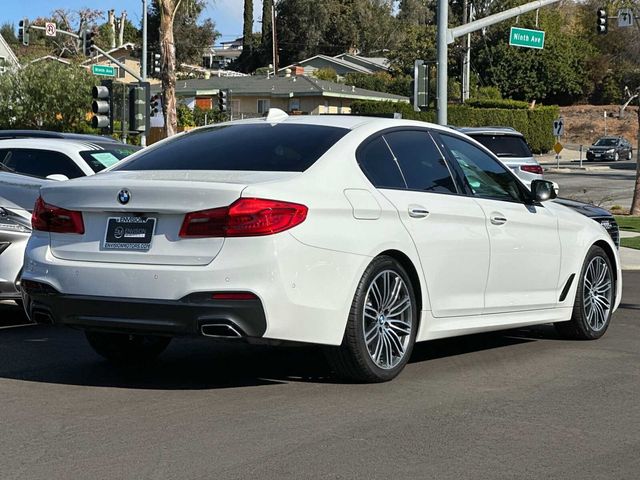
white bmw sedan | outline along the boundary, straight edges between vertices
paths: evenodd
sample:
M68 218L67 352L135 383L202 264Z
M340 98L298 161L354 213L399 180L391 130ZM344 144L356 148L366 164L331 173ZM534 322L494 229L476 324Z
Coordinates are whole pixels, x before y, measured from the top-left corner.
M451 129L419 122L349 116L292 117L272 110L266 118L205 127L166 140L125 160L106 173L43 187L32 216L33 233L27 248L22 284L26 309L34 322L73 326L85 330L90 345L103 356L120 364L147 360L159 354L176 335L199 335L262 342L304 342L324 345L336 374L358 381L376 382L393 379L405 366L416 341L553 322L565 337L594 340L604 334L620 301L622 284L618 250L600 224L563 206L547 201L556 195L551 182L535 180L530 191L486 148Z

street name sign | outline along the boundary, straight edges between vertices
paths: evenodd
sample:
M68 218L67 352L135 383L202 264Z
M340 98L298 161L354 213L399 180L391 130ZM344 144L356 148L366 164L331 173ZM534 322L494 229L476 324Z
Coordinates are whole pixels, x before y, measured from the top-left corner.
M509 44L510 45L529 48L539 49L543 49L544 46L545 32L540 30L535 30L516 27L511 27L510 31Z
M618 20L618 27L631 27L633 24L633 18L634 16L632 10L629 8L618 9L617 22Z
M564 134L564 122L563 118L559 118L553 121L553 135L557 137L565 135Z
M56 37L57 31L57 27L56 23L50 22L46 22L45 25L45 35L48 37Z
M116 73L116 71L115 67L111 66L103 65L92 65L92 73L95 75L99 75L106 76L115 77Z

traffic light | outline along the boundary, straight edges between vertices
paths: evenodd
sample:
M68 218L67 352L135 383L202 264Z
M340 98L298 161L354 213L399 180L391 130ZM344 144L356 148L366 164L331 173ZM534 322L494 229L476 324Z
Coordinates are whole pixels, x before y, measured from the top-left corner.
M228 111L228 96L229 92L228 89L221 89L218 93L218 105L219 111L224 113Z
M23 19L19 21L18 32L18 39L23 45L28 46L29 44L29 22L27 18L23 18Z
M147 114L146 107L147 93L147 89L143 86L135 85L129 89L129 130L136 132L146 132Z
M597 34L606 34L608 31L608 20L607 11L603 8L599 8L597 11Z
M419 111L428 107L429 100L428 95L428 73L427 64L421 60L416 60L414 63L414 78L412 83L413 97L412 95L414 110Z
M160 53L151 52L149 56L149 76L159 78L161 70L160 63L161 57Z
M150 116L153 117L159 114L160 111L162 107L161 104L161 96L160 94L156 94L151 97L150 102Z
M93 128L99 128L105 133L113 134L113 123L111 118L113 111L113 99L112 95L113 89L113 84L112 80L103 80L100 86L94 86L92 89L92 98L93 96L92 108L93 116L91 120L91 124Z
M95 44L95 40L96 32L88 30L84 30L83 35L83 48L85 56L91 56L92 48Z

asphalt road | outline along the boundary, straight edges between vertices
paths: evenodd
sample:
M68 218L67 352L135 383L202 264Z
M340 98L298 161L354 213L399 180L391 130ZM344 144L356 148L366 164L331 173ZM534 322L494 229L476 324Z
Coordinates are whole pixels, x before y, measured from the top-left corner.
M553 173L545 172L544 178L556 182L559 186L560 196L574 199L591 203L609 208L614 205L619 205L625 208L629 208L631 204L635 182L636 168L635 162L597 163L587 162L583 164L588 167L609 167L602 170L582 171L575 169L565 173ZM548 163L545 167L551 167Z
M551 327L470 336L420 344L404 373L392 383L373 385L341 385L330 378L318 350L311 348L280 349L217 345L205 340L176 340L155 367L129 371L117 370L101 360L86 345L80 332L43 326L9 327L0 330L0 476L4 479L192 479L377 478L496 479L533 478L582 479L637 479L640 467L640 273L625 272L624 302L605 337L595 342L559 341ZM18 309L0 304L0 318L5 325L20 319Z

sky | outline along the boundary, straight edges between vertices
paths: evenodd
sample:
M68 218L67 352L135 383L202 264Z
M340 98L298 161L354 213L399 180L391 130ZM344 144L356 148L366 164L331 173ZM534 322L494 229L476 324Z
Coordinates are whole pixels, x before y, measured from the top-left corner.
M13 23L16 29L20 19L26 17L32 20L40 16L46 16L53 10L59 8L74 10L85 7L104 9L106 18L106 11L111 8L115 8L117 16L122 10L126 10L129 19L135 24L141 24L142 8L142 0L30 0L24 1L0 0L0 24L7 22ZM203 14L202 18L210 17L215 23L217 30L222 34L217 42L232 40L242 35L243 0L209 0L210 4ZM254 19L259 20L261 15L262 5L262 0L254 0ZM254 25L254 31L259 31L261 25L256 21Z

